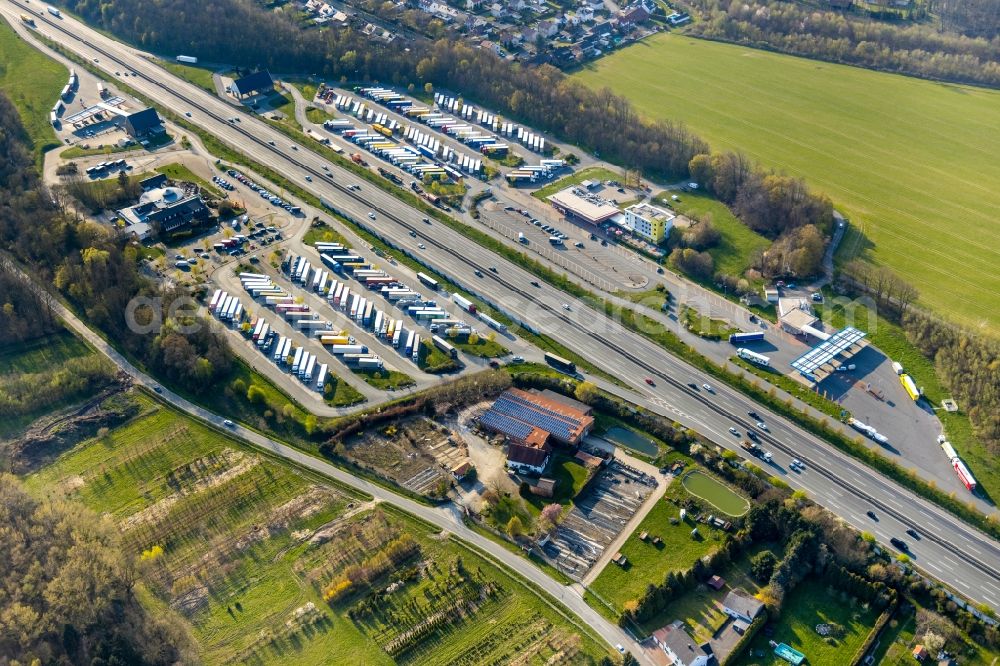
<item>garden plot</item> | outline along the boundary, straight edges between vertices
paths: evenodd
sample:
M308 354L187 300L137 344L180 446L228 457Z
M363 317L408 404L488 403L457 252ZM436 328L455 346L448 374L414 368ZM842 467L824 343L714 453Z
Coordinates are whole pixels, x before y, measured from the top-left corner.
M656 486L656 482L652 477L625 465L615 460L596 477L576 499L573 508L555 531L543 551L568 575L578 580L599 560L605 549L617 536Z
M400 485L420 494L440 493L442 487L449 483L449 471L456 465L468 459L468 452L463 440L446 427L422 417L418 417L391 424L374 432L367 432L347 442L346 446L350 456L360 463L371 467Z
M139 555L142 593L137 595L152 613L168 614L170 609L198 642L197 661L205 663L299 666L331 662L357 664L471 665L485 663L519 663L596 666L609 652L591 633L568 623L560 611L504 572L455 541L389 507L381 509L349 489L323 483L139 394L135 419L79 444L24 480L26 487L36 495L59 492L115 519L123 531L123 550ZM128 521L144 511L144 519Z

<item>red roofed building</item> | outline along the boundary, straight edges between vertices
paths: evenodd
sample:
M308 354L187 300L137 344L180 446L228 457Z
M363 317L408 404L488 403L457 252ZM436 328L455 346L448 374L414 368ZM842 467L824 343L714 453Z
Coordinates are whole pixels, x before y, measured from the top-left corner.
M512 388L504 392L480 418L480 424L486 429L503 434L510 440L507 467L520 472L541 474L547 465L550 449L549 439L572 446L577 445L590 431L595 423L588 406L555 399L545 395Z

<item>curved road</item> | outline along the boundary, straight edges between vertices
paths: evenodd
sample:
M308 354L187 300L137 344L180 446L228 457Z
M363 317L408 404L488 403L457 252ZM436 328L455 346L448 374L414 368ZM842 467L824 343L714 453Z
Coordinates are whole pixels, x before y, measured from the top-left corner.
M745 414L755 409L771 428L764 438L777 463L773 471L854 526L874 533L883 543L913 527L925 537L911 542L912 562L964 594L1000 610L1000 545L996 541L793 424L760 408L741 394L722 385L712 393L687 387L713 381L654 343L596 311L576 303L554 288L531 286L536 277L438 222L424 226L420 212L345 170L332 166L330 178L322 171L326 161L268 125L245 114L239 124L227 123L234 109L216 97L177 78L125 46L71 19L55 20L37 13L38 28L97 66L112 72L125 66L141 74L127 82L165 108L191 113L191 120L259 162L267 164L301 186L335 203L343 212L364 223L406 251L498 306L535 330L544 331L633 388L629 390L604 382L607 388L699 432L739 453L738 440L727 432L731 426L742 432L752 421ZM22 5L0 3L0 11L15 25ZM786 465L793 456L807 463L805 472L792 473ZM881 520L872 522L864 514L873 509ZM348 184L361 184L361 192L347 192ZM646 386L644 377L655 377L657 386ZM497 266L495 275L485 269Z
M642 648L624 631L604 618L586 603L577 589L562 585L526 559L472 530L464 524L461 508L453 503L439 507L430 507L351 474L324 461L238 424L231 428L225 426L223 417L193 403L162 386L154 379L136 367L105 340L94 332L72 312L56 299L51 299L56 313L73 331L132 377L134 381L152 391L159 389L159 397L176 408L223 431L230 433L273 454L372 496L375 500L391 504L470 544L496 564L514 572L561 604L611 645L620 644L628 647L640 659L644 658Z

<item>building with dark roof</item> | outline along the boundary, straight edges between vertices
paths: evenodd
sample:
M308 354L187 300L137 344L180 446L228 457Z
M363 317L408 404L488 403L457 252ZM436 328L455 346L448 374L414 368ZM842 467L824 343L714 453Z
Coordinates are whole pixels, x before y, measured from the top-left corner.
M741 589L734 589L727 594L723 601L723 611L732 618L750 623L764 610L764 604Z
M163 188L167 183L167 176L164 174L156 174L139 181L140 188L144 191L149 191L154 189Z
M529 473L539 475L543 473L548 463L550 454L548 448L538 448L512 443L508 445L507 460L507 467L516 471L523 473Z
M138 140L156 134L165 132L162 122L155 109L151 108L147 108L139 111L123 116L123 126L127 134L132 138Z
M155 233L169 233L189 224L206 220L210 217L210 211L199 195L186 195L183 190L173 187L151 189L144 192L137 205L116 211L125 222L127 230L142 240Z
M235 80L232 86L232 90L235 96L241 99L263 92L271 92L275 85L272 77L268 70L261 70Z
M674 666L708 666L716 661L709 645L698 645L695 641L687 632L681 622L677 621L652 633L655 644L663 650L671 659Z

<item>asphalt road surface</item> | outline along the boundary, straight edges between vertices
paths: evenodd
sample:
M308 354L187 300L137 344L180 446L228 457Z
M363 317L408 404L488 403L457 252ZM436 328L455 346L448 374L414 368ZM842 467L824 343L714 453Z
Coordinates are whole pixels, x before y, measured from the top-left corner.
M913 563L973 599L1000 610L1000 544L805 431L761 409L739 393L720 385L712 392L687 387L713 381L643 337L548 286L533 287L534 276L441 224L423 225L420 212L347 171L331 166L333 178L323 175L323 159L262 122L244 114L242 124L228 123L234 109L218 98L175 77L123 45L70 19L55 19L36 12L38 29L95 65L111 72L127 68L140 74L127 82L164 108L191 114L190 120L256 160L281 172L300 186L335 203L347 215L360 220L402 248L504 310L531 328L548 334L637 390L639 402L743 454L728 427L742 431L753 422L745 414L754 409L771 426L763 445L774 453L778 464L773 471L855 526L875 533L884 542L890 536L900 536L910 542ZM12 24L25 6L5 1L0 8ZM785 464L794 455L805 463L805 472L791 472ZM924 535L919 541L907 538L903 531L909 526ZM348 193L344 186L354 183L361 185L361 192ZM877 523L865 517L868 509L878 514ZM645 386L644 377L654 378L657 387ZM622 394L620 387L605 383L609 390ZM484 279L474 276L475 269L483 269ZM417 231L416 239L408 235L410 229Z

